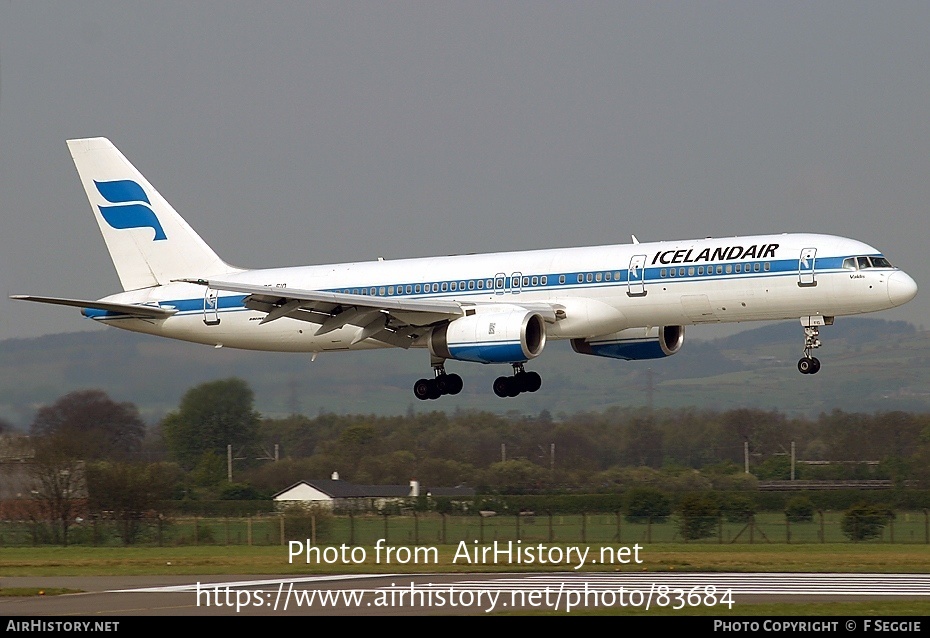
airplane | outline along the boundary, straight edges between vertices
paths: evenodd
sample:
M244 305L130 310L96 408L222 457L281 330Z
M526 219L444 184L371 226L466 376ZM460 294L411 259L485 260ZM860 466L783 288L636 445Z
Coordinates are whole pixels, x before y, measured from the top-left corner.
M918 284L876 249L857 240L822 234L781 234L640 243L634 235L630 244L432 257L250 270L226 264L109 140L101 137L69 140L67 144L124 291L96 300L17 295L10 298L82 308L83 315L108 326L213 346L269 351L320 353L394 347L426 349L433 375L416 381L413 390L419 400L458 394L465 384L459 374L445 372L447 360L511 365L513 374L496 378L492 391L501 398L541 389L541 376L524 365L542 354L548 340L569 340L576 353L626 360L662 358L679 352L688 325L769 320L799 320L804 332L803 355L796 366L802 374L816 374L822 365L812 352L821 346L819 327L833 324L836 317L886 310L914 299Z

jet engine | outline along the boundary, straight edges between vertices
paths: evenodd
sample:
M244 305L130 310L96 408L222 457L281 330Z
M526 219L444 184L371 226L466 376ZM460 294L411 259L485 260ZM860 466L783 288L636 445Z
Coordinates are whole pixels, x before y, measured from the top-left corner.
M546 342L545 320L538 313L519 308L503 312L498 311L474 314L456 319L444 325L434 328L429 337L428 346L431 354L440 358L485 363L519 363L537 357L542 351Z
M629 360L639 360L663 358L677 353L681 348L684 337L684 326L666 326L649 328L632 328L608 335L604 335L589 339L572 339L571 344L574 351L583 354Z

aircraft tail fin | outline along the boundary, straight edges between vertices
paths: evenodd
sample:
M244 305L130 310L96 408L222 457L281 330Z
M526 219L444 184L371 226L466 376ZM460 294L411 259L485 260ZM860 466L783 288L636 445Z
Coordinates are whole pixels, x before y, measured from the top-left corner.
M68 139L68 147L124 290L132 290L166 284L175 279L210 276L239 271L221 260L217 255L143 176L107 138Z

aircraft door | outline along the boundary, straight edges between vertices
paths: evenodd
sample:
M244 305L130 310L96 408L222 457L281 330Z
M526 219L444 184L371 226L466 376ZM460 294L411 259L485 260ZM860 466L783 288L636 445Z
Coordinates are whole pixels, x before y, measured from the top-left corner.
M217 325L221 322L218 316L218 291L208 287L205 291L204 300L204 311L203 322L207 325Z
M806 248L801 251L799 262L799 281L798 285L802 287L809 287L816 286L815 272L816 248Z
M633 297L646 295L646 291L644 286L646 255L636 255L631 258L628 271L628 290L627 295Z

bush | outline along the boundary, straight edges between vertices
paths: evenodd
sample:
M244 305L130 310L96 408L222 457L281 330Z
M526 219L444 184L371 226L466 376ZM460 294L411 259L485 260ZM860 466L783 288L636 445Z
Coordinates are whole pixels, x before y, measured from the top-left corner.
M846 511L842 520L842 531L850 540L857 541L868 540L880 537L885 526L890 520L894 518L894 514L891 509L883 505L862 505L855 506Z
M633 488L626 493L626 519L631 522L641 523L649 521L656 522L664 522L671 513L672 509L671 499L665 493L653 488Z
M684 540L697 540L711 536L716 526L720 512L720 507L712 495L692 493L683 497L679 503L679 530Z
M285 519L284 523L285 535L287 539L294 540L312 539L315 526L317 543L325 542L332 527L333 517L332 511L325 507L315 506L291 505L284 509L282 513Z
M727 522L734 523L748 523L755 513L757 509L753 500L743 495L735 494L727 496L720 509Z
M793 498L786 503L784 511L787 520L792 523L796 523L811 522L815 511L815 507L812 501L807 497L800 496Z

